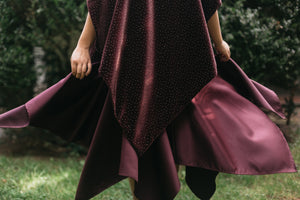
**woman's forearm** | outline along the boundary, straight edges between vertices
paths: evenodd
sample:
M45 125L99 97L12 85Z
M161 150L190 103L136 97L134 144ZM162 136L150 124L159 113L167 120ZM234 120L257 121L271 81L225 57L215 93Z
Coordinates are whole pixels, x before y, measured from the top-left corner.
M221 32L220 24L219 20L218 11L216 11L213 15L208 21L208 23L207 23L210 36L213 41L213 43L216 45L214 46L219 46L222 42L223 40Z
M89 49L89 48L95 39L96 35L94 27L92 23L92 21L89 13L88 13L83 30L77 44L77 47Z
M215 48L217 54L221 61L225 62L229 60L230 58L230 48L228 44L224 41L222 36L221 31L218 13L218 11L216 11L213 15L208 21L207 23L210 36L214 44L214 48Z

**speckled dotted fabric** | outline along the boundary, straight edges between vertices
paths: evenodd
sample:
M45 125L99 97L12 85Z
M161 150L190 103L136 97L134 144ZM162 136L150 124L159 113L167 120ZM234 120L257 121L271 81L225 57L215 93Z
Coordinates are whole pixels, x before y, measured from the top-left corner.
M124 133L139 155L143 154L168 125L184 108L199 91L217 74L215 61L206 22L221 4L221 0L147 0L143 1L125 0L87 0L88 8L97 34L97 38L91 53L93 58L94 66L98 68L99 73L110 88L115 116L123 129Z

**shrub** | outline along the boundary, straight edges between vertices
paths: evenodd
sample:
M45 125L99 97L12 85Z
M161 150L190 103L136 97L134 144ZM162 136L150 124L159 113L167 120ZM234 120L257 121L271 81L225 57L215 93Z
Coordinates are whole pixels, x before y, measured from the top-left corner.
M299 10L299 0L287 0L283 2L278 0L274 1L264 0L258 0L252 1L241 0L237 1L225 1L220 10L222 29L224 37L231 46L232 56L252 79L267 85L276 85L289 91L290 96L286 98L286 105L284 105L288 118L294 113L295 107L293 100L296 89L299 87L300 67L300 41L298 35L300 29Z

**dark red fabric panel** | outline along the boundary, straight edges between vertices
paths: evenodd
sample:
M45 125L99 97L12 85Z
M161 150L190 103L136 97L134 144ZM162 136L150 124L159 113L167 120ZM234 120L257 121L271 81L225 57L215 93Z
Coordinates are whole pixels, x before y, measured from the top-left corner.
M18 107L10 110L0 115L0 127L5 128L21 128L26 127L29 125L30 121L27 110L25 105L22 105Z
M190 101L216 74L216 65L206 23L205 16L201 1L196 0L188 1L157 1L149 0L143 1L121 0L116 1L106 0L87 0L88 9L95 27L97 38L92 53L93 57L98 57L99 67L99 72L111 91L115 116L123 129L124 133L139 155L143 154L157 137L163 133L163 129L179 114ZM208 13L217 8L213 4L207 6Z
M218 63L219 75L211 81L195 96L184 110L172 121L144 155L139 157L123 133L123 130L114 116L113 105L109 91L102 78L98 76L97 67L93 67L93 73L81 81L69 75L51 87L18 108L9 111L0 115L0 127L8 127L27 126L28 124L51 130L56 134L70 141L80 141L90 148L78 187L76 199L86 199L96 195L108 187L129 176L137 180L136 194L142 199L146 193L148 199L172 199L177 193L179 189L178 177L175 168L175 164L198 168L190 171L189 177L196 177L188 182L194 193L201 196L203 188L197 187L197 181L205 178L198 175L198 170L205 169L214 172L222 172L238 174L266 174L288 172L295 172L296 168L287 144L280 130L260 109L271 110L279 116L283 116L278 97L273 91L249 79L234 61L230 60L226 63ZM211 184L206 186L213 188L214 177L209 173L205 173Z

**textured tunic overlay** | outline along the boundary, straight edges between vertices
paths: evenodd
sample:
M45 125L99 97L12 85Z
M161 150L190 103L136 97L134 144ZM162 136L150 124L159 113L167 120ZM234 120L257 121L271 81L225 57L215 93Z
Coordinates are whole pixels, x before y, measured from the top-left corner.
M126 136L141 156L163 130L183 109L200 90L205 85L216 75L216 66L206 22L221 4L220 0L177 0L173 1L165 0L161 1L153 0L138 1L128 0L87 0L88 7L97 35L95 46L96 51L92 53L99 63L99 72L111 90L115 114L118 121L124 130Z
M214 55L210 40L206 22L221 5L221 0L87 0L87 4L96 32L96 38L90 50L92 62L92 73L81 80L77 79L70 73L58 82L20 106L0 115L0 128L22 128L30 125L50 130L55 134L69 141L78 142L87 147L88 151L75 196L75 200L84 200L89 199L123 179L131 177L136 181L134 194L141 200L173 200L181 187L175 165L186 165L186 182L193 193L201 199L209 199L216 190L215 179L219 172L235 174L250 174L255 175L292 172L297 172L296 167L287 143L280 129L273 123L265 112L272 112L276 117L285 118L279 99L275 92L248 77L232 58L227 62L221 62Z

